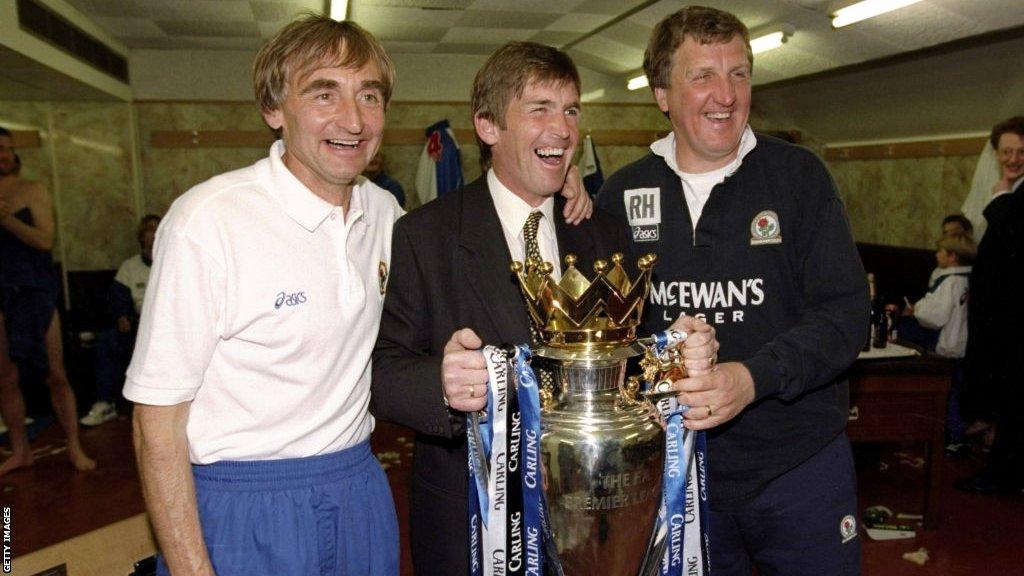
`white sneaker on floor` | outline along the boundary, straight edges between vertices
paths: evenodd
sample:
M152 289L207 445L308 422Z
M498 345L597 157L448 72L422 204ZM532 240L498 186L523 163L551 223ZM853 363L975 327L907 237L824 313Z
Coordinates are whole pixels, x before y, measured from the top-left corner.
M85 426L97 426L117 418L116 408L111 402L99 401L94 404L86 416L80 418L80 423Z

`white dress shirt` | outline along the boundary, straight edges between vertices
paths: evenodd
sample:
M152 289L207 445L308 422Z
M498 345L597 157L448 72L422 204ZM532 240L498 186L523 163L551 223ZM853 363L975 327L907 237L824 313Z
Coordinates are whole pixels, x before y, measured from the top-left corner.
M534 208L502 184L492 169L487 174L488 187L502 226L503 232L513 260L523 262L525 258L525 239L523 233L523 228L531 212L540 210L543 214L538 226L538 245L543 259L554 264L552 276L557 280L561 278L561 265L554 223L554 196L546 198L539 207Z

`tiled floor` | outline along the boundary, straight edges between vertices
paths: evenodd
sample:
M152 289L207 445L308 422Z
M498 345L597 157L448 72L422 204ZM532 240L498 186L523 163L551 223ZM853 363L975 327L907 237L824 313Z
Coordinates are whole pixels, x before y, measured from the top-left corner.
M40 457L35 467L0 478L0 504L12 507L18 520L19 548L13 552L18 556L133 515L144 509L135 475L130 439L130 421L124 418L83 432L84 443L99 463L98 471L85 474L72 472L61 452ZM1000 496L978 496L961 494L952 489L952 480L978 470L979 459L946 460L940 527L932 531L919 531L914 539L874 543L861 533L865 576L919 575L924 576L1013 575L1024 573L1024 495ZM921 483L924 471L915 464L921 453L914 447L860 445L857 449L861 506L884 505L895 512L920 513L922 501ZM374 449L387 468L400 517L403 543L407 541L408 480L411 461L411 433L400 428L381 423L373 439ZM55 426L48 427L33 445L43 453L59 447L61 435ZM902 559L903 553L927 548L930 558L922 567ZM403 545L403 576L412 574L407 546Z

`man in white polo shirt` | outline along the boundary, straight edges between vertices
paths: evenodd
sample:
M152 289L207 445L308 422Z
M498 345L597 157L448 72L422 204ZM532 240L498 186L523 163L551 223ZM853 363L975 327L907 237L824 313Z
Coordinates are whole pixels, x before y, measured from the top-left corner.
M157 574L219 575L398 574L398 524L386 478L368 445L374 419L368 413L371 352L378 327L389 261L392 224L402 212L391 194L359 176L380 145L394 76L392 63L378 42L358 25L313 15L287 25L258 53L253 80L264 118L281 136L266 158L249 167L220 175L191 189L174 203L158 231L150 291L143 308L138 341L123 394L135 403L135 444L147 507L161 551Z

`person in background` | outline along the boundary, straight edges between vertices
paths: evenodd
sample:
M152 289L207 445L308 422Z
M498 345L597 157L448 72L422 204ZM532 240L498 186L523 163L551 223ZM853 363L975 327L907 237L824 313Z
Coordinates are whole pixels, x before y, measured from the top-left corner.
M112 283L108 299L109 315L113 325L100 333L96 339L95 350L96 359L95 372L97 398L90 410L80 421L81 425L93 427L117 418L116 404L124 378L125 371L131 358L152 262L152 250L160 217L150 214L141 219L137 231L140 253L124 261L119 268Z
M946 452L951 455L958 455L965 449L966 427L961 414L961 397L963 385L963 368L961 360L965 353L968 336L968 306L971 268L977 249L972 237L968 233L951 231L937 241L936 259L937 267L924 297L912 304L908 302L897 325L896 330L900 340L910 342L938 355L958 361L947 398L946 437Z
M0 126L0 324L4 327L0 355L0 414L8 428L12 455L0 464L0 475L31 465L34 461L25 424L25 406L18 380L44 379L48 386L53 410L66 435L68 459L75 468L82 471L93 470L97 465L85 452L80 440L75 395L64 370L62 336L56 302L58 289L50 252L53 248L55 231L52 200L42 183L22 179L11 132Z
M854 361L867 336L868 289L843 205L824 163L809 150L751 130L749 123L753 62L747 27L732 13L691 5L665 17L654 29L644 57L644 69L659 109L668 117L673 131L650 146L652 152L609 177L598 196L598 205L632 227L635 250L656 253L658 260L645 332L661 329L681 312L703 316L716 327L723 361L714 372L681 380L680 403L691 406L685 424L689 429L709 430L710 552L713 575L750 575L752 561L760 573L792 576L859 575L861 562L857 523L856 479L850 443L844 432L848 421L849 385L843 374Z
M962 234L973 235L973 226L970 220L961 213L947 215L943 220L941 228L943 236L959 233Z
M938 270L924 297L912 304L908 303L902 311L903 317L897 327L900 339L913 343L947 358L962 358L965 353L968 335L968 322L967 307L971 267L978 249L969 233L953 232L942 237L936 243L937 248L935 255Z
M954 485L957 489L974 493L1016 492L1024 487L1024 398L1024 388L1019 384L1020 354L1024 347L1024 301L1020 294L1020 286L1024 285L1024 194L1020 191L1024 178L1024 117L1017 116L995 124L989 138L1000 165L1001 179L992 187L993 197L984 210L987 228L978 248L977 258L972 270L968 318L969 325L963 397L965 415L978 419L978 425L969 427L970 432L994 428L994 437L986 466L979 475L958 480Z
M1005 195L1015 193L1024 181L1024 125L1024 116L1016 116L1000 123L994 127L990 141L996 151L997 160L1000 166L1001 178L992 187L992 197L993 201ZM984 215L991 225L991 219L987 208ZM994 211L998 212L1000 207L996 206Z
M383 152L379 150L371 160L363 174L366 177L375 184L382 188L389 191L394 195L400 206L405 207L406 198L404 190L401 184L396 180L390 177L385 171L385 156Z
M972 222L961 213L947 215L942 221L941 228L941 236L945 236L957 233L966 234L973 237L974 228ZM942 269L937 266L932 272L929 277L927 286L931 286L939 275L942 273Z

